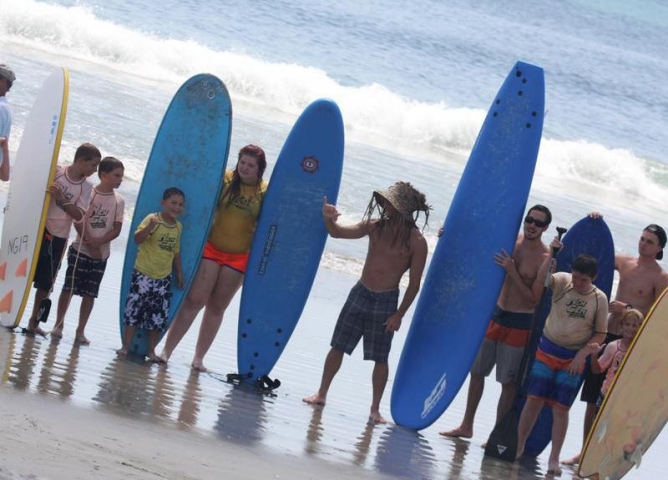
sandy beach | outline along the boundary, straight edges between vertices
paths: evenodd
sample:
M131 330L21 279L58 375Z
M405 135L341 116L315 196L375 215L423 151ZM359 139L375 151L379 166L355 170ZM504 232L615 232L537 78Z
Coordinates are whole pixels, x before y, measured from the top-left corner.
M49 479L53 480L103 478L111 480L132 479L211 479L218 478L243 479L288 479L343 478L379 479L384 477L352 466L332 464L316 459L296 459L254 448L248 448L218 439L204 433L185 432L159 421L139 421L135 418L95 412L85 408L74 407L53 398L16 392L4 386L0 388L0 414L3 418L0 436L0 480Z

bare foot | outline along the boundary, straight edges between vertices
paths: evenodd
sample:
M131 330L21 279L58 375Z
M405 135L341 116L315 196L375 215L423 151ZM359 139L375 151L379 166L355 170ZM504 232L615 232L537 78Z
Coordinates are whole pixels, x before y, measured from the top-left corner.
M372 412L369 416L367 424L371 425L372 424L386 424L387 422L382 416L379 412Z
M208 370L204 365L202 361L203 360L195 360L195 358L191 364L191 369L197 372L201 372L204 373L208 372Z
M123 347L115 351L118 356L125 357L127 354L127 349Z
M74 341L82 345L90 345L91 342L90 341L84 334L77 334ZM53 331L52 334L53 336Z
M580 460L580 454L578 454L566 460L562 460L561 463L565 465L572 466L578 465Z
M316 394L303 398L303 402L307 403L307 404L324 406L326 403L326 397L321 395L319 394L321 393L316 393Z
M472 438L472 428L468 428L461 426L452 430L440 432L441 437L442 436L458 438L464 438L468 439Z
M169 359L170 355L170 354L167 353L166 350L163 349L163 350L160 355L160 356L164 361L164 363L167 363Z
M39 327L37 326L33 328L28 327L24 330L26 334L33 335L39 335L43 337L47 337L47 333Z
M53 329L50 333L51 336L57 338L62 338L63 334L63 327L61 326Z
M159 356L154 353L151 353L147 355L148 360L151 362L160 364L164 364L166 363L164 359L160 356Z
M547 472L549 475L560 476L562 475L562 470L560 466L558 461L554 463L550 461L548 464L548 468Z

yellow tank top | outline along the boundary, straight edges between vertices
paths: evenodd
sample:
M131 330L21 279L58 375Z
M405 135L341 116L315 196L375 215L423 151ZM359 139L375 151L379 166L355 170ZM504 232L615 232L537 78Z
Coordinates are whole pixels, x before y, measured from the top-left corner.
M249 251L259 215L261 206L268 184L263 179L258 189L257 185L246 185L242 184L239 196L230 203L229 198L225 196L233 179L233 172L228 170L225 174L223 193L219 201L218 208L209 236L209 242L218 250L228 253L245 253Z

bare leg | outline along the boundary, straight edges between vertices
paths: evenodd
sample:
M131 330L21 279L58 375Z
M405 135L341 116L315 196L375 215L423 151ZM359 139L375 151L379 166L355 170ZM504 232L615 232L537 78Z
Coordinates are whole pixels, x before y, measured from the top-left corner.
M33 310L30 318L27 330L34 333L45 336L45 332L38 326L36 318L40 305L44 299L48 298L49 294L49 290L36 289L34 300Z
M242 284L244 275L228 267L222 267L219 272L215 288L207 300L192 363L192 368L197 371L207 371L203 363L203 359L213 342L222 323L224 313L230 302Z
M589 432L593 425L593 423L597 413L597 409L595 403L587 403L584 417L583 430L583 446L587 439ZM569 458L562 461L561 463L565 465L574 466L579 464L580 460L580 451L577 454Z
M170 327L167 333L163 347L162 358L166 362L189 329L198 313L205 304L215 286L220 267L216 262L206 259L202 259L194 280L182 305Z
M82 298L80 309L79 321L75 336L75 340L84 345L89 345L90 342L85 335L85 328L89 319L94 305L95 299L94 297L85 294Z
M525 404L519 419L518 428L518 434L517 459L519 459L523 454L526 442L530 433L534 426L541 410L544 404L544 399L538 399L534 397L527 397Z
M553 414L552 437L552 447L548 463L548 472L558 476L562 474L562 470L559 462L559 458L566 434L568 426L569 416L569 411L563 408L553 407L552 410Z
M484 376L471 373L470 376L468 393L465 414L460 426L452 430L440 432L440 435L461 438L471 438L473 434L473 425L477 409L481 400L483 393L485 380Z
M64 322L66 313L70 304L71 299L73 294L71 290L67 290L63 289L58 299L56 324L55 325L51 332L51 336L58 338L62 337L62 333L64 328Z
M333 348L331 348L326 358L323 370L320 386L316 394L303 399L304 402L315 405L325 405L327 394L332 382L342 363L344 352Z
M158 330L149 330L148 333L148 346L147 357L151 362L162 363L166 363L162 357L158 356L155 352L155 348L158 342L159 338L159 334Z
M125 326L125 329L122 347L115 352L120 356L126 356L129 350L130 345L135 333L137 329L136 324L131 326Z
M389 368L387 363L376 362L374 368L372 376L373 394L368 423L375 424L381 423L382 424L386 423L386 420L381 415L379 410L380 404L388 378Z

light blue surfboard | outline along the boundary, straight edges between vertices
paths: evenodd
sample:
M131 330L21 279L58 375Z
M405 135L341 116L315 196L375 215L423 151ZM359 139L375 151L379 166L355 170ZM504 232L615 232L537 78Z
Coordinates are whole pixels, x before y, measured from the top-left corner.
M494 253L504 249L512 252L524 212L534 171L541 137L544 113L544 78L542 69L519 61L511 70L491 106L471 153L444 223L444 233L438 242L425 279L400 359L391 397L391 412L395 422L406 427L421 429L430 425L442 414L458 392L470 369L492 314L506 272L494 263Z
M594 218L586 217L580 220L569 229L562 240L564 246L557 256L557 271L570 273L573 261L579 254L588 254L598 259L599 272L594 284L610 299L614 276L615 256L614 245L612 235L607 225L602 218ZM552 418L552 407L544 407L527 441L524 454L530 456L538 456L547 446L551 440ZM550 309L552 297L549 289L541 304L541 310L531 343L534 359L538 340L542 331ZM524 402L524 397L517 407L518 419ZM533 359L527 368L529 372ZM528 378L522 388L526 388Z
M120 318L121 340L124 334L123 315L138 247L133 240L137 226L148 214L162 211L161 202L164 189L175 186L185 192L186 200L184 212L179 219L183 226L181 237L181 257L185 287L179 290L174 279L172 286L169 314L169 323L173 319L197 270L223 182L223 177L228 156L232 119L231 100L223 82L211 74L199 74L186 81L175 94L165 114L153 144L138 194L128 239L123 270L120 300ZM148 347L146 332L139 328L130 347L130 353L145 355Z
M336 203L341 178L344 150L344 126L338 106L333 101L321 99L311 103L296 121L280 153L271 177L252 244L242 292L238 330L238 372L246 381L254 381L268 375L278 360L300 318L316 274L327 237L322 217L323 196L327 196L329 202Z

